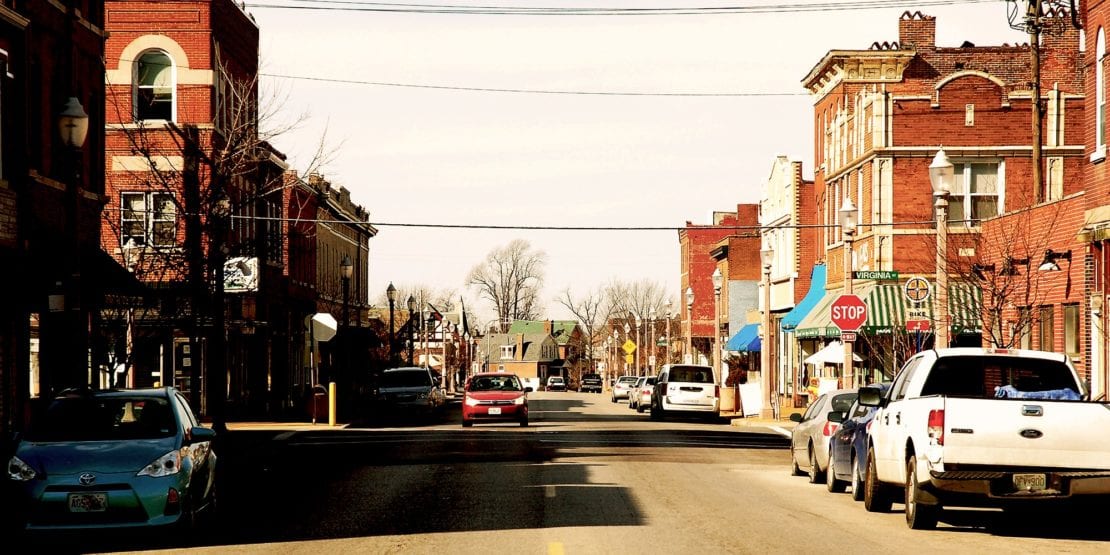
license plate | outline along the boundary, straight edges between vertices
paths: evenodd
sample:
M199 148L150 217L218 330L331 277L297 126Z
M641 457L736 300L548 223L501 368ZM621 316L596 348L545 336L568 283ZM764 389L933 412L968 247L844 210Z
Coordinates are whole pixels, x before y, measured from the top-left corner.
M1022 491L1040 491L1046 488L1046 474L1014 474L1012 478L1015 489Z
M107 505L107 493L75 493L68 496L68 506L70 512L84 513L93 512L105 512Z
M488 409L488 414L491 415L500 415L501 413L501 408L497 407L492 407Z

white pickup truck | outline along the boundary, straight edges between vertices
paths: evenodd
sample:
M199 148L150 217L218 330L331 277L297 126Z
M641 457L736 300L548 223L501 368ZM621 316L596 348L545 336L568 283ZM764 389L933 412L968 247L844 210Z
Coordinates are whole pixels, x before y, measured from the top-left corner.
M1088 401L1088 393L1067 356L1046 352L981 348L952 348L920 352L907 361L884 397L877 388L860 388L859 403L878 408L869 433L863 497L867 511L888 511L895 500L905 502L906 521L912 529L935 528L942 506L1000 507L1004 509L1029 507L1046 500L1110 499L1110 404Z

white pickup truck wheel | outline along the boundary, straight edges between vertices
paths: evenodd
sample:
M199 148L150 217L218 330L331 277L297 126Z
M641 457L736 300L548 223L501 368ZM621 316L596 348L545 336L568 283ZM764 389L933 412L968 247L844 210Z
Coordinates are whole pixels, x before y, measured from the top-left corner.
M940 509L938 505L919 504L916 500L919 484L917 480L917 461L915 455L910 455L907 464L907 474L905 492L905 514L907 525L912 529L932 529L936 527Z
M875 457L873 448L868 450L867 461L866 474L864 478L864 507L869 512L888 512L891 508L892 504L892 500L884 485L879 482L877 477Z

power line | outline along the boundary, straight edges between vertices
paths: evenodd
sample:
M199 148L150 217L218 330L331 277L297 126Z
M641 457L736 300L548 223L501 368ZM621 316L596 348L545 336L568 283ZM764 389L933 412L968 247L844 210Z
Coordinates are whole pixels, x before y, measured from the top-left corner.
M719 6L648 8L562 7L533 7L439 4L417 4L370 2L347 0L286 0L283 4L250 2L244 5L249 8L355 12L426 14L488 15L565 16L648 16L671 15L716 15L814 12L861 10L905 7L913 8L997 2L1001 0L849 0L841 2L787 3L741 6Z

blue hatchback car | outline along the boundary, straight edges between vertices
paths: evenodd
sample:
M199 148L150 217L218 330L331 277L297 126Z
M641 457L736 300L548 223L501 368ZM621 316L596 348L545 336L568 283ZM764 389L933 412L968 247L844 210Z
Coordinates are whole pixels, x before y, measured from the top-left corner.
M843 492L850 483L854 501L863 500L863 478L866 464L867 440L871 422L876 411L876 407L868 407L860 405L857 399L848 410L840 414L841 424L830 440L829 465L826 477L827 486L830 492ZM891 384L887 382L868 386L880 388L881 392L885 395Z
M18 529L29 532L57 532L108 529L178 528L188 533L200 515L213 512L216 500L216 455L211 446L216 434L212 429L200 426L184 397L173 387L153 389L65 391L33 418L29 428L15 446L14 455L7 461L5 483L15 507Z

